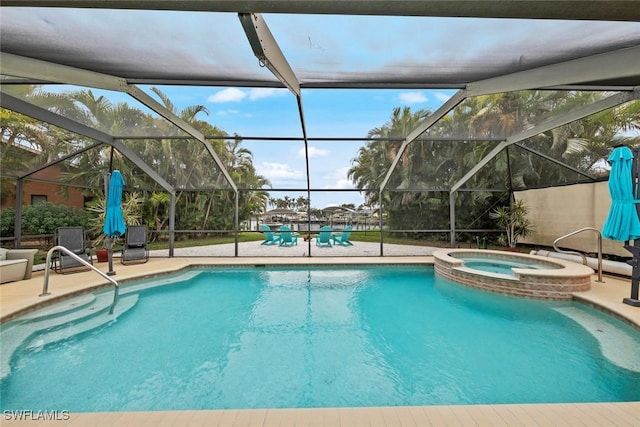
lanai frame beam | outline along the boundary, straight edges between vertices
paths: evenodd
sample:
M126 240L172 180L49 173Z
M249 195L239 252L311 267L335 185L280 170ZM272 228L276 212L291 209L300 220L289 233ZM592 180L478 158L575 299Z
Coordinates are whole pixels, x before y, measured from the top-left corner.
M459 180L451 186L451 192L455 192L463 185L499 153L508 146L527 139L539 134L583 118L596 113L640 97L640 90L636 90L632 92L619 93L571 111L556 117L553 117L523 132L509 137L504 141L500 143L484 157L470 170Z
M154 111L199 141L204 145L229 184L236 193L237 186L210 144L199 131L167 109L136 86L128 84L126 79L101 73L84 70L40 60L2 52L0 56L0 74L46 81L54 83L61 83L121 92L128 94L141 103Z
M304 14L415 16L433 16L456 17L554 19L625 21L640 21L640 9L629 6L629 0L521 0L517 1L476 0L472 1L458 0L431 0L427 1L407 0L370 0L365 2L361 0L184 0L177 1L172 0L3 0L2 6L100 8L195 11L204 12L242 12Z
M74 133L90 138L99 142L99 144L105 144L113 147L120 152L161 186L169 193L174 193L176 189L163 178L141 158L120 141L105 133L52 112L14 97L3 92L0 98L0 106L17 112L44 122L49 123ZM95 145L83 149L75 151L47 165L48 166L55 164L77 155L88 149L95 147ZM39 168L28 172L22 176L24 177L28 176L43 168Z
M398 151L392 164L380 187L380 192L384 191L390 177L393 173L406 147L457 105L465 99L469 97L513 91L541 89L554 86L575 83L583 83L601 78L603 75L612 78L622 78L640 73L640 62L635 58L640 57L640 46L636 46L579 59L559 63L479 81L468 84L466 89L458 92L411 133L407 137ZM504 144L499 144L489 155L493 157L504 148ZM559 120L559 126L565 124L563 115ZM460 186L457 182L452 188L454 192ZM457 97L455 104L450 106L452 99ZM486 164L488 160L482 159L480 163ZM475 166L473 174L477 172Z

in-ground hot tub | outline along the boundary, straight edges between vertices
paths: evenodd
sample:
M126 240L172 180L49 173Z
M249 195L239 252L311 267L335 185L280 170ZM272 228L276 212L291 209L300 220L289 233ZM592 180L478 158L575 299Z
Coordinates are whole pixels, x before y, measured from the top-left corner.
M486 291L522 297L557 300L572 299L572 292L580 292L589 290L591 285L591 277L595 272L591 268L574 262L558 259L550 259L538 256L503 251L462 249L442 249L433 253L436 274L456 283Z

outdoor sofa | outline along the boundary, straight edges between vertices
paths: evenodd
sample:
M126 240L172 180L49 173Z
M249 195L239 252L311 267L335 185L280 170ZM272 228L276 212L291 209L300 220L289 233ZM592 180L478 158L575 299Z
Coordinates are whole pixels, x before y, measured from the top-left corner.
M37 251L36 249L10 249L0 248L0 283L6 283L26 279L30 279L31 277L33 267L34 257Z

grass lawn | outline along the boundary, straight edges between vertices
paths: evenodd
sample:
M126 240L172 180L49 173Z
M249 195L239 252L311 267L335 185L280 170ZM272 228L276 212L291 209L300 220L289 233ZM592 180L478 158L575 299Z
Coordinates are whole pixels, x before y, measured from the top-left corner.
M227 244L235 242L235 235L223 235L225 236L208 237L204 237L196 239L178 240L174 241L174 247L179 248L198 246L204 246L220 244ZM261 232L241 232L238 236L238 242L260 241L265 239ZM153 242L149 244L149 250L167 249L169 245L167 241L162 241L158 242Z

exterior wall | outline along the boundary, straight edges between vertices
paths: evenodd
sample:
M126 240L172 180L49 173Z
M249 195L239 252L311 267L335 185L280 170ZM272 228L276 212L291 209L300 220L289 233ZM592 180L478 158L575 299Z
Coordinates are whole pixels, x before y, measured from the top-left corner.
M48 202L73 207L84 208L84 196L81 189L74 187L67 187L66 195L62 193L62 187L58 184L53 184L37 181L31 181L25 180L23 183L23 195L22 200L23 206L31 205L31 199L32 195L45 195ZM38 179L57 181L60 174L59 168L53 166L40 171L37 175ZM3 201L0 208L13 207L16 205L15 197Z
M586 227L592 227L601 231L608 214L611 203L608 187L608 180L603 182L580 184L523 191L515 193L516 199L523 200L529 211L528 218L534 223L536 234L520 241L524 243L551 246L556 238ZM558 244L562 248L597 253L597 236L595 232L586 231L563 240ZM631 257L630 253L623 248L624 243L603 238L603 253L625 257Z

